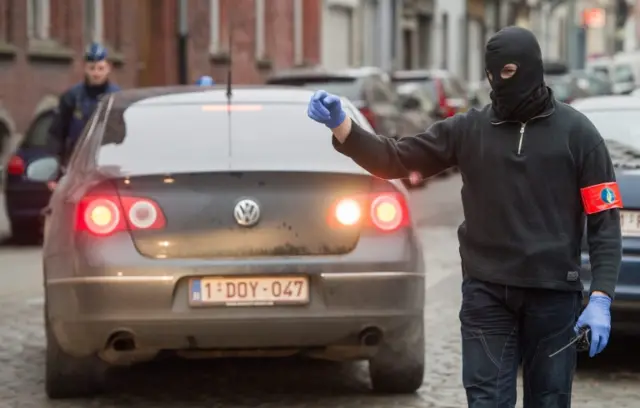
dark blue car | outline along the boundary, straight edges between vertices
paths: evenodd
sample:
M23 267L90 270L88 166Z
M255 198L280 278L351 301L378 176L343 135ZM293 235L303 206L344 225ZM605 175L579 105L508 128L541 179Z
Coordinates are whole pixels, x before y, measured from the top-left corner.
M48 131L53 118L52 112L48 112L35 119L13 156L9 159L5 172L6 176L4 186L5 206L13 238L17 240L33 240L40 235L42 228L42 219L41 212L48 204L51 193L46 183L30 181L25 174L27 166L35 160L47 156L46 148Z
M615 166L624 208L621 212L621 227L623 238L623 255L618 284L616 289L615 300L612 305L612 326L614 330L640 336L640 98L629 96L603 96L576 101L573 106L587 116L598 129L605 140ZM591 277L587 248L585 243L583 254L583 266L582 275L586 290L588 291Z

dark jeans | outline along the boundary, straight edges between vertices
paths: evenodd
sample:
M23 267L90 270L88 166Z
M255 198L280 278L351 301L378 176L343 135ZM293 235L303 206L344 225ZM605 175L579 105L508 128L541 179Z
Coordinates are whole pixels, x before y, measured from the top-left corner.
M523 365L524 408L569 408L571 404L571 390L576 361L576 348L571 347L553 357L548 356L570 342L575 335L573 328L581 311L582 294L577 292L565 292L540 289L529 289L509 287L466 278L462 284L463 300L460 313L463 357L463 380L469 408L514 408L517 398L516 384L519 364Z

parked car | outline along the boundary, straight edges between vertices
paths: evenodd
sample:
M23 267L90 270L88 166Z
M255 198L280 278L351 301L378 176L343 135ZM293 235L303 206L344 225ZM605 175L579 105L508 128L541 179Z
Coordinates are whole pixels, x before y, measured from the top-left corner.
M613 59L613 66L611 72L611 79L613 83L613 89L615 94L629 94L636 88L640 86L640 53L635 51L631 52L622 52L615 55Z
M473 84L470 84L469 89L469 99L471 107L474 107L480 109L492 102L490 96L491 91L491 87L487 79Z
M88 396L102 390L107 366L153 360L160 351L188 358L297 355L343 360L368 360L372 389L387 393L413 393L423 384L425 349L424 319L425 283L423 251L407 205L407 191L400 182L377 179L346 157L335 152L324 129L303 115L313 91L288 87L236 87L230 105L224 87L191 87L128 89L100 101L90 128L83 136L61 182L53 193L45 226L43 258L46 348L45 361L45 387L49 398ZM32 181L44 184L58 169L54 158L43 158L29 164L25 172ZM364 116L345 98L343 108L364 130L373 131Z
M42 115L34 121L14 153L9 159L6 165L3 185L5 204L11 234L14 240L25 243L32 243L40 237L42 230L42 210L47 206L51 193L46 183L30 180L25 173L27 167L33 162L48 155L47 148L47 140L49 128L54 117L50 111Z
M448 71L440 70L411 70L407 71L394 71L392 74L392 81L398 86L409 83L416 83L424 86L431 100L438 108L437 112L440 119L452 116L459 112L464 112L470 107L467 92L461 81Z
M640 98L629 96L603 96L576 101L573 106L588 117L604 138L616 169L616 176L624 207L621 211L621 221L623 256L612 309L613 330L629 334L640 335L640 253ZM582 276L585 287L585 295L587 295L591 279L591 268L588 257L586 241L583 245L583 258Z
M570 103L575 100L592 96L589 91L582 88L578 85L578 79L567 73L566 75L548 75L545 77L545 81L549 87L553 90L555 99L565 103Z
M613 83L609 80L605 78L600 74L584 70L575 70L570 72L571 76L576 79L576 85L593 96L598 96L613 95Z
M400 107L406 115L414 121L418 127L424 130L436 122L439 115L438 106L434 104L426 88L420 84L412 83L408 83L397 86L396 91L398 95ZM427 182L426 178L418 182L412 183L410 179L404 179L405 186L410 189L424 187Z
M412 136L422 131L421 124L415 121L414 115L402 111L399 106L397 96L387 73L379 68L366 67L342 70L326 70L322 68L305 68L282 71L267 79L266 84L296 86L314 90L322 90L350 99L371 125L376 133L392 137Z

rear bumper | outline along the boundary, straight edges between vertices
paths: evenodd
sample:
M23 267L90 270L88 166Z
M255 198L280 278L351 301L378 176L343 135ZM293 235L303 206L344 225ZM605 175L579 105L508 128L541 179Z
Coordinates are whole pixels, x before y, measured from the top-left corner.
M136 348L149 351L199 349L254 349L294 347L303 348L358 345L358 336L366 328L375 327L386 333L392 333L413 322L422 321L425 298L424 274L419 272L371 272L367 273L322 273L310 276L310 304L302 306L225 307L190 308L188 301L188 278L177 280L166 276L65 278L49 281L47 285L47 307L52 330L61 347L72 355L89 355L105 349L109 337L118 332L129 332L135 337Z
M611 307L612 319L612 329L618 332L633 334L640 334L640 256L634 255L623 255L615 297ZM591 272L588 257L583 256L583 262L582 273L585 290L585 302L588 301L590 282L591 284Z

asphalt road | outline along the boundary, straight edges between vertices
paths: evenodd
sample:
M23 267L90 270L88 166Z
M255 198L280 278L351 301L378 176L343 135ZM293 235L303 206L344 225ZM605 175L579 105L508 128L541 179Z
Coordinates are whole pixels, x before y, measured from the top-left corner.
M288 360L240 360L192 362L160 362L114 373L110 394L88 401L47 402L43 392L44 343L42 324L41 254L37 247L16 247L7 242L0 246L0 376L0 408L151 407L291 408L352 407L444 407L459 408L466 405L460 379L460 351L458 313L460 298L460 273L455 229L463 217L459 201L460 179L456 176L432 183L425 190L413 195L412 207L420 223L427 264L427 369L424 385L416 396L382 397L371 394L363 364L343 364ZM637 407L640 396L640 355L636 346L639 340L621 339L614 335L610 346L603 355L580 368L574 387L574 406L608 408ZM6 219L0 220L0 231L6 231Z

